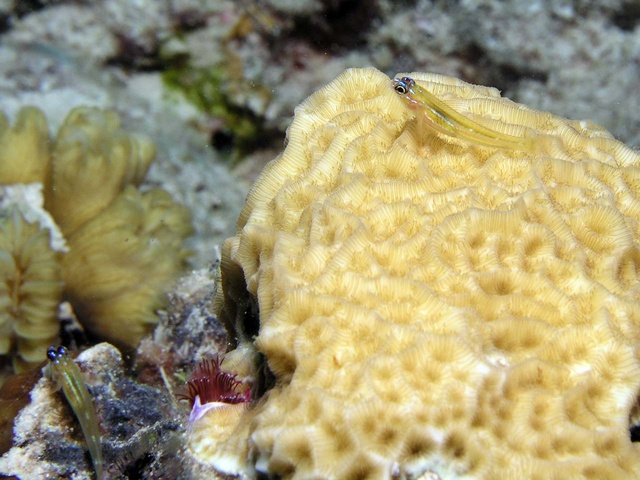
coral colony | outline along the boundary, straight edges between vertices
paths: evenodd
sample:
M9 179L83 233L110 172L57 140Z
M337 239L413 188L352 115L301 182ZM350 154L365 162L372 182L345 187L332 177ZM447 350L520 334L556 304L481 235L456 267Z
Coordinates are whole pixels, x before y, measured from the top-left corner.
M13 127L0 112L0 275L0 354L11 354L15 370L25 370L44 360L47 346L56 341L59 326L54 314L62 295L69 299L85 328L92 333L122 346L135 347L143 335L149 332L157 322L156 310L164 304L164 293L169 283L181 272L187 252L181 242L193 232L188 209L175 203L166 191L154 188L142 193L138 188L155 156L155 146L147 136L123 131L116 112L88 107L78 107L69 112L55 138L51 140L44 114L36 107L25 107L18 113Z
M629 429L640 386L637 332L640 316L637 288L640 283L640 156L593 123L563 119L502 98L496 89L473 85L451 77L422 73L398 74L396 82L374 69L350 69L297 107L284 152L266 167L251 189L234 235L222 248L222 290L216 302L221 320L231 326L246 312L259 311L259 331L253 318L238 327L234 338L246 338L265 359L273 385L264 399L238 413L237 421L215 431L209 415L196 422L190 446L196 457L226 473L262 474L283 479L322 478L580 478L584 480L639 478L640 444L631 443Z

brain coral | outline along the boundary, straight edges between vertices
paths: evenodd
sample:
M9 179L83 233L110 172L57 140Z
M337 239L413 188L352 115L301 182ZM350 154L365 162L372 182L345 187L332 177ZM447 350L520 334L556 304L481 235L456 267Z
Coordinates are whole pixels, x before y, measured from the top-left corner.
M534 136L539 143L536 154L486 147L431 132L393 91L390 79L375 69L351 69L297 107L284 152L266 167L250 192L234 235L223 248L221 316L242 338L256 334L255 345L275 378L274 385L245 416L251 418L228 439L201 448L197 454L223 471L242 470L242 464L231 462L224 444L245 445L249 466L274 478L317 479L461 478L604 479L640 478L640 445L630 442L629 425L640 387L640 156L591 123L567 120L502 99L497 91L435 74L409 74L456 110L493 129L515 135ZM249 319L252 306L259 308L259 328Z

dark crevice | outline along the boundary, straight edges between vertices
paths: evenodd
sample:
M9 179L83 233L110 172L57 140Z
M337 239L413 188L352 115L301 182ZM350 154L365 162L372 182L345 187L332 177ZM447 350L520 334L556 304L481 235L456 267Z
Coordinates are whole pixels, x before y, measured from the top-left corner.
M247 338L252 338L258 335L260 327L260 320L258 302L252 296L248 294L249 301L246 303L246 307L242 313L242 325L243 331Z
M120 67L126 70L131 70L147 72L164 70L166 66L166 62L161 59L159 53L159 46L155 46L151 50L125 35L117 35L118 45L118 53L107 61L107 65Z
M11 28L12 24L10 15L2 14L0 14L0 35L7 32Z
M226 290L224 299L225 305L221 313L220 318L227 332L230 349L234 349L243 342L252 342L259 332L260 324L259 308L256 299L250 294L246 288L246 284L241 284L225 283L223 277L223 286Z
M276 378L272 371L269 368L268 363L263 355L260 355L256 376L252 385L251 398L256 399L262 398L264 394L275 386L276 382Z
M189 9L173 12L173 19L172 23L173 31L181 34L193 31L205 27L209 16L203 14L195 8L192 9Z
M224 129L217 129L212 132L210 140L210 144L214 149L220 153L224 154L228 154L232 153L236 144L236 140L234 135L231 131Z
M239 161L245 155L254 151L275 146L281 141L281 132L264 126L264 119L255 114L252 110L239 106L227 104L228 114L223 127L212 129L210 136L210 144L215 150L224 155L232 155L232 162Z
M40 10L46 6L48 2L45 0L20 0L15 4L13 12L19 17L22 17Z
M492 61L482 48L475 44L471 44L459 55L464 59L475 67L473 78L466 78L465 80L482 85L488 85L496 88L503 92L507 92L514 89L517 84L524 80L528 80L543 83L547 83L548 73L532 69L520 68L513 65L499 64Z
M145 472L156 458L150 452L146 452L145 454L131 461L122 461L118 466L120 471L120 475L123 479L130 480L142 480L148 478Z
M612 18L612 23L623 31L633 31L640 22L640 4L633 2L625 2L620 11L615 14Z
M510 91L519 81L528 80L538 82L543 84L547 82L548 76L546 72L543 72L531 70L520 70L508 65L499 65L494 68L491 83L487 83L503 91Z
M375 3L364 0L334 0L327 3L323 12L306 17L297 17L294 22L294 26L287 36L302 39L317 49L337 53L343 50L356 48L365 45L368 31L379 17L380 13Z

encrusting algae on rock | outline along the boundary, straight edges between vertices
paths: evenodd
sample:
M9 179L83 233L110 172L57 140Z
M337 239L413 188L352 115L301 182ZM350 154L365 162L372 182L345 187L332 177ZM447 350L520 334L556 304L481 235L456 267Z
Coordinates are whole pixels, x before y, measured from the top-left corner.
M274 385L221 434L190 439L196 457L226 473L267 473L271 478L358 479L474 478L595 479L640 478L640 446L629 439L630 418L640 390L640 156L590 122L570 121L502 99L497 90L438 75L418 73L407 74L461 114L495 131L537 139L536 155L515 149L499 149L440 134L424 128L392 88L391 80L376 69L350 69L297 107L284 152L266 167L251 190L238 221L236 235L225 242L222 257L222 293L217 302L222 320L243 340L255 335L255 347L265 358ZM251 317L252 308L259 311L259 325Z

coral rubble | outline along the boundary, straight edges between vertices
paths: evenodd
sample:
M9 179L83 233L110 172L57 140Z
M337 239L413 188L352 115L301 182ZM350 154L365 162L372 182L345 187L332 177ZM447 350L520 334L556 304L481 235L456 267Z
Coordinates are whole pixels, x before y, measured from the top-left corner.
M502 99L497 90L438 75L417 73L410 75L459 112L492 129L513 135L534 136L540 144L535 154L483 146L432 132L394 92L389 78L375 69L350 69L297 107L284 152L266 167L251 190L238 221L236 235L225 242L222 254L222 295L218 300L222 320L246 343L255 334L255 347L265 358L275 385L224 434L201 435L192 447L201 460L227 473L260 472L278 478L564 478L597 479L640 478L640 446L629 439L630 418L640 390L639 334L640 330L640 157L592 122L567 120ZM259 327L251 317L252 305L259 316Z
M178 415L166 391L135 382L125 375L125 366L119 352L111 345L103 343L81 353L77 360L92 396L100 424L100 438L105 459L105 478L160 478L184 478L188 475L179 452L181 445L181 427L175 420ZM43 376L31 392L31 403L20 412L15 422L14 433L14 446L0 458L0 473L25 478L69 478L86 479L95 478L89 456L85 455L86 445L76 420L63 395L56 392L54 382Z

